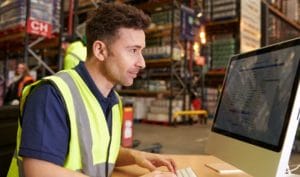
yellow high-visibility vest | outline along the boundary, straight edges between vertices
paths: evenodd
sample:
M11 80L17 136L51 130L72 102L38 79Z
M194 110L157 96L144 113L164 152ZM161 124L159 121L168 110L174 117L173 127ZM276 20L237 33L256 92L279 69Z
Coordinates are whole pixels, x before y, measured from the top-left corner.
M35 86L44 81L49 81L54 84L62 96L68 113L70 124L70 133L69 150L64 165L65 168L72 170L81 172L92 177L107 177L111 175L113 169L119 152L121 137L122 111L122 104L119 98L119 104L114 105L112 108L112 130L110 135L105 116L97 99L90 90L84 81L75 70L64 70L52 76L47 77L24 88L20 105L20 111L22 114L25 101L30 92ZM18 154L22 129L19 122L19 126L17 136L17 145L15 154L12 160L10 168L7 177L23 177L24 175L21 166L22 164L22 157L18 156Z
M76 42L71 43L68 47L65 54L64 61L64 69L70 69L74 67L79 64L80 61L85 61L86 59L87 54L87 50L86 45L85 47L81 41L74 41Z

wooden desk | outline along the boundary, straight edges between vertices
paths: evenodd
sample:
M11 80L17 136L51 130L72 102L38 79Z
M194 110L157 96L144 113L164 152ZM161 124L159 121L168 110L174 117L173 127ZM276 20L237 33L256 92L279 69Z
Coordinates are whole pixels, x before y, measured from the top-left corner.
M251 177L251 176L244 173L232 174L224 174L222 175L210 169L203 164L208 163L223 162L217 158L213 156L203 155L170 155L176 162L179 169L187 167L191 167L197 175L199 177ZM115 169L112 175L112 177L137 177L149 172L148 170L139 167L135 165L131 165L133 166L120 167Z

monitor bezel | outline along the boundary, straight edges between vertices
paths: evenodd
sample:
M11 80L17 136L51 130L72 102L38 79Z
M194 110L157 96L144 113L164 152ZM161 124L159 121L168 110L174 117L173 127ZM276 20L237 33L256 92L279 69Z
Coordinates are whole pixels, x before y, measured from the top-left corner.
M220 103L221 103L223 97L223 93L224 89L221 90L220 98L219 98L211 130L213 132L233 138L237 139L246 143L247 143L271 150L273 151L280 152L283 146L283 145L291 115L292 109L294 105L294 101L296 94L300 76L300 60L299 60L297 69L295 77L293 83L292 90L288 104L284 122L283 121L283 126L279 140L278 144L276 145L271 144L257 140L244 136L222 129L215 127L217 119L217 116L219 112ZM270 52L287 48L295 46L300 45L300 38L296 38L296 39L291 40L271 45L257 50L232 56L228 64L227 68L231 68L229 67L232 61L239 60L250 57L259 55ZM223 83L222 88L225 88L227 81L227 77L231 69L227 69Z

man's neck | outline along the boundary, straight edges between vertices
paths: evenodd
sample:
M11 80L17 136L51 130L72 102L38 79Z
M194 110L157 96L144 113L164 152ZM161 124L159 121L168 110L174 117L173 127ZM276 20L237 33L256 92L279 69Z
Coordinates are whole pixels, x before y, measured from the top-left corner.
M87 70L91 77L98 89L102 94L105 97L107 97L113 88L114 85L108 80L107 79L103 73L102 73L100 68L101 68L97 63L91 62L85 62L85 65Z

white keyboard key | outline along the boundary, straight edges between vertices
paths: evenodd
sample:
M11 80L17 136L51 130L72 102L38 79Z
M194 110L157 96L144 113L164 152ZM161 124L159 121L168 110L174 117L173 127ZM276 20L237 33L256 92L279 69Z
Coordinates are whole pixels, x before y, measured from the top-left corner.
M189 168L186 168L187 174L188 172L189 177L197 177L195 173L194 172L191 167L187 167Z
M184 169L183 169L180 171L182 175L182 177L189 177L187 172L185 167Z
M177 170L176 173L177 173L177 177L183 177L182 172L182 170Z
M194 172L191 167L186 167L188 168L184 168L177 170L177 177L197 177L197 176Z

